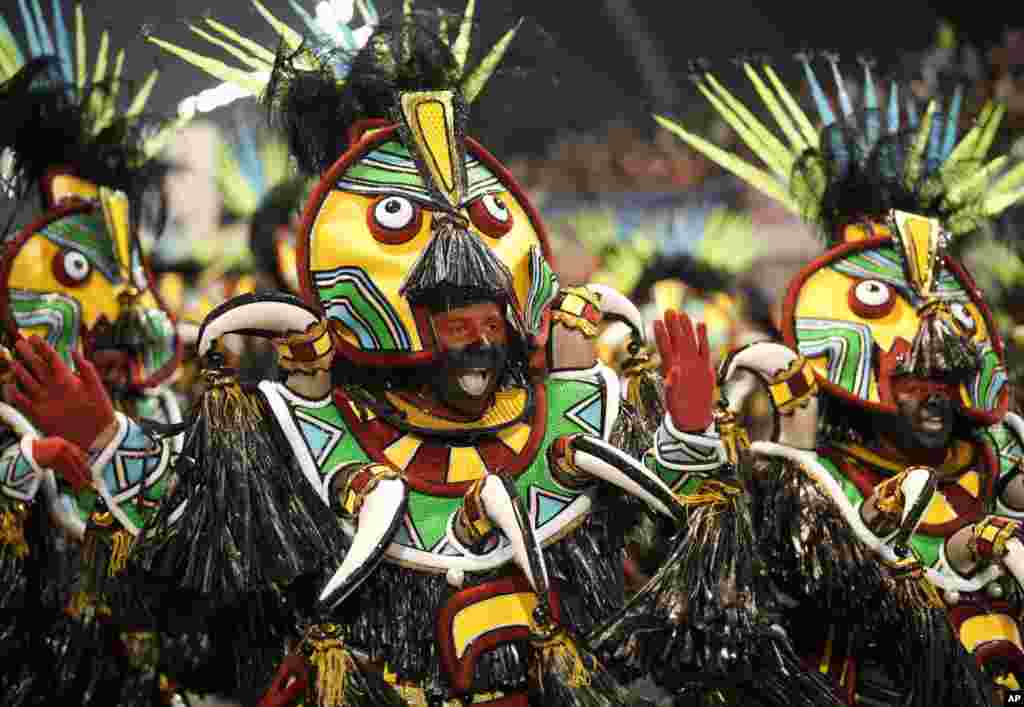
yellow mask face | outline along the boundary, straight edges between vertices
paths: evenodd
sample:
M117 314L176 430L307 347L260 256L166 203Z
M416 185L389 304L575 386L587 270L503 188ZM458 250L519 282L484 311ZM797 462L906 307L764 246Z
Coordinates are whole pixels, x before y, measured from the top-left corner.
M63 189L75 188L76 200L66 201L15 239L4 263L5 323L9 335L38 336L47 340L72 367L71 351L79 350L89 356L98 348L124 348L130 352L132 387L149 387L169 377L176 367L178 343L172 319L152 292L139 243L127 226L128 204L124 196L79 180L61 182Z
M359 142L326 176L313 198L314 218L299 238L300 269L306 294L320 304L350 352L391 358L420 354L433 348L432 338L401 291L405 279L435 235L432 226L440 213L450 213L422 175L417 159L390 128ZM465 186L456 212L468 224L468 230L512 272L518 314L531 335L539 335L545 320L543 315L557 291L557 283L545 256L547 246L538 217L506 172L468 139L464 156Z
M903 223L860 225L847 228L845 243L832 249L799 274L790 287L784 320L786 340L808 358L826 390L867 407L890 412L896 411L879 376L882 358L906 355L926 316L938 306L948 315L950 326L978 352L977 369L960 386L962 410L982 420L1001 417L1006 405L1006 373L1000 339L994 330L990 314L968 275L953 259L936 255L930 260L922 257L921 237L929 219L916 218L914 238L902 238L893 234Z

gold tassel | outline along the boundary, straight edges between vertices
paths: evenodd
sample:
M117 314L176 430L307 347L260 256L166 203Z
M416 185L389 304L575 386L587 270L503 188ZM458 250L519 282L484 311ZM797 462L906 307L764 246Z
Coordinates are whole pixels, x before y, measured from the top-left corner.
M539 653L540 659L532 664L535 670L541 666L546 667L548 672L557 671L558 674L566 676L566 684L573 689L589 687L591 683L591 674L584 663L574 642L568 634L562 629L554 629L553 631L541 633L540 637L533 639L533 646ZM537 683L542 683L543 675L538 675Z
M894 592L901 598L901 603L922 608L944 608L945 604L935 587L927 577L922 564L914 557L906 560L893 563L886 563L890 569L894 587Z
M113 577L123 571L126 566L130 550L134 541L134 536L126 530L122 529L109 533L110 551L105 572L106 577ZM88 528L85 534L81 556L84 563L88 566L95 566L97 559L97 552L98 544L103 541L102 536L107 530Z
M335 624L319 624L311 627L307 633L306 644L310 651L309 660L315 673L316 706L321 707L342 707L345 703L345 689L348 676L358 668L351 653L346 647L340 636L340 627Z
M743 493L742 489L736 485L713 479L708 479L702 482L695 493L679 495L679 499L682 504L689 507L696 506L710 506L731 504L737 496Z
M29 554L29 548L24 533L24 521L27 514L27 506L21 502L15 502L10 509L0 512L0 547L10 547L15 557L22 558Z
M107 569L107 576L112 577L123 571L126 566L130 549L134 540L134 536L126 530L122 529L114 532L111 537L112 545L110 560Z

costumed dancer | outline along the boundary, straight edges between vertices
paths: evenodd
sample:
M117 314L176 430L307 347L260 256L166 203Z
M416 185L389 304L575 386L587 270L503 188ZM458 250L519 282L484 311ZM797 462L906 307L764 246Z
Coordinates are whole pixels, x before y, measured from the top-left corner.
M152 663L138 668L132 647L153 645L152 634L127 634L111 618L111 578L122 571L132 541L167 489L173 444L153 445L135 420L141 416L165 423L180 422L179 408L162 385L176 369L179 353L173 322L151 290L148 272L135 232L144 198L163 175L164 166L153 158L176 125L153 126L147 133L141 116L158 74L152 71L125 107L121 101L123 50L110 62L109 35L104 32L94 66L88 67L84 12L76 7L74 33L67 31L60 2L53 5L52 31L38 1L18 5L29 46L20 49L3 17L0 21L0 149L9 152L6 186L23 227L7 235L0 267L0 318L5 354L0 463L0 561L5 649L12 650L0 670L0 700L5 704L129 704L152 697L158 679Z
M823 127L819 134L769 64L742 66L782 134L779 138L709 72L700 68L694 77L700 90L767 168L756 167L662 117L659 122L698 150L818 226L829 250L796 275L786 297L783 330L786 345L756 344L731 355L720 371L723 406L734 411L753 387L768 386L777 413L773 438L750 445L755 465L762 467L754 509L768 574L794 605L787 626L805 656L833 679L851 704L979 704L976 675L955 656L959 643L972 652L990 684L1016 688L1022 675L1019 617L1021 565L1021 419L1007 412L1008 390L1002 343L982 295L963 266L949 252L950 242L1021 199L1022 167L1004 171L1005 155L986 161L1003 113L1002 105L988 103L966 134L959 135L961 92L930 102L923 112L895 81L883 100L869 61L863 61L863 105L855 109L835 57L825 55L835 79L835 103L827 97L807 57L799 57ZM659 456L676 459L687 486L708 473L686 449L711 441L703 435L672 436L667 429L659 433ZM879 558L889 593L876 591L878 572L863 555Z
M229 34L254 71L248 74L160 41L161 45L219 77L263 94L304 171L322 176L305 209L299 236L299 270L303 299L250 295L227 302L208 316L199 334L199 354L206 356L221 336L238 331L273 337L287 379L261 382L251 396L266 409L267 436L280 439L299 467L294 471L336 514L350 540L337 570L317 588L292 653L284 661L262 704L289 705L306 693L307 704L330 705L642 705L590 653L580 637L608 620L623 606L623 536L634 506L643 505L681 525L688 510L652 469L624 451L622 382L593 355L566 357L567 342L586 337L603 315L624 318L643 341L642 320L628 300L609 287L558 289L542 222L506 169L466 134L466 114L517 30L509 30L475 68L468 60L474 5L470 2L451 40L447 26L426 25L408 4L393 24L381 24L363 49L292 31L258 4L285 44L277 57L268 57L252 42ZM752 682L776 689L759 704L838 705L825 683L795 662L781 635L765 626L757 635L760 666L772 675ZM221 481L221 463L237 469L230 444L217 444L218 459L186 443L190 467L175 492L198 498ZM181 552L189 512L178 519L160 516L138 549L141 562ZM196 417L195 434L234 436L237 422ZM693 401L702 418L710 415L711 376ZM259 76L272 69L269 88Z

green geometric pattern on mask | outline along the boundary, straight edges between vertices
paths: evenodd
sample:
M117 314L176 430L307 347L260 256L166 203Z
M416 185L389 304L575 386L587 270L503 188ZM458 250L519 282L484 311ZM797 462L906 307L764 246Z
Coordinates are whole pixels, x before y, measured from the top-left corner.
M839 320L804 318L798 318L796 324L797 347L802 356L811 358L823 355L827 357L828 380L861 399L868 399L872 374L871 360L873 339L869 326Z
M531 246L530 255L530 288L525 315L531 333L538 333L545 311L559 292L559 283L557 277L542 253L539 246Z
M105 221L101 212L97 210L93 212L69 215L45 226L39 232L50 241L63 248L76 250L85 255L92 265L103 273L111 283L116 284L121 281L121 271L114 248L114 243L107 231Z
M1000 395L1008 381L1006 369L1002 364L999 357L990 345L986 344L980 353L980 368L968 388L973 408L983 410L993 410L998 403Z
M382 144L352 165L337 182L336 189L366 195L389 194L400 194L419 202L433 202L433 196L409 150L403 143L396 140ZM485 194L505 191L498 178L486 165L468 154L465 159L467 177L467 187L462 204L468 203Z
M61 293L43 293L18 289L10 290L10 304L16 325L20 329L36 326L44 326L46 331L45 336L46 340L60 355L64 362L74 368L71 352L77 348L81 319L81 309L77 300Z

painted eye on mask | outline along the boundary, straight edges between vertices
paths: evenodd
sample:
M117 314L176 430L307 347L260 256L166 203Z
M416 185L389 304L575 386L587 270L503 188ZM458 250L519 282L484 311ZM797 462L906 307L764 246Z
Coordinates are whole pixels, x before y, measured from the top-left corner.
M469 207L469 214L474 226L484 234L493 238L500 238L509 232L514 225L511 211L503 199L498 194L487 194L471 203Z
M419 233L423 220L422 208L405 197L392 195L381 197L374 201L370 207L367 217L368 226L374 238L379 242L392 245L398 245L409 241Z
M950 310L955 320L965 333L972 336L977 331L977 324L973 315L968 307L963 302L955 302L950 305Z
M872 279L857 281L849 290L848 301L851 310L859 316L869 319L875 319L883 317L890 313L896 304L896 296L891 286L884 282Z
M86 256L75 250L61 250L54 257L52 264L53 275L63 285L69 287L80 287L84 285L92 273L92 266Z

